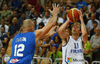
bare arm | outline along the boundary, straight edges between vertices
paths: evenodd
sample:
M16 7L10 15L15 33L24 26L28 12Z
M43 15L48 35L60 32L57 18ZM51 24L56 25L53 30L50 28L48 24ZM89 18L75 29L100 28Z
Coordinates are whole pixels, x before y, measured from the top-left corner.
M93 52L95 50L100 48L100 46L97 47L90 50Z
M81 28L82 34L83 46L84 46L87 41L87 33L85 25L83 20L83 16L81 11L79 11L81 24Z
M8 40L6 37L4 40L1 40L3 44L4 42L6 44Z
M83 52L84 54L88 54L89 52L89 50L88 49L84 49Z
M53 4L53 11L50 10L51 14L52 14L52 18L49 20L48 24L41 29L40 30L36 30L35 33L35 37L39 39L44 35L48 33L51 28L56 24L57 16L59 11L58 4L56 7L56 3L54 6ZM37 40L37 39L36 38L36 40Z
M69 24L69 20L66 21L63 25L61 25L61 27L58 29L58 33L60 37L63 39L66 39L67 38L66 36L68 36L68 34L65 32L65 29L66 29L67 25ZM65 36L65 35L67 35Z
M40 45L40 47L49 47L51 45L49 44L43 44L45 45Z

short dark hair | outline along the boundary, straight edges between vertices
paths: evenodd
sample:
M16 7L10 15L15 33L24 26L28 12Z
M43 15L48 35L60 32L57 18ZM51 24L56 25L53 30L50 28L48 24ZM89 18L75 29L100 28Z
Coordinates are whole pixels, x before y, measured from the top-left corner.
M5 31L5 27L4 26L1 26L2 29L3 27Z
M44 23L42 22L38 24L41 25L43 27L44 27Z
M7 48L5 47L0 47L2 48L0 49L5 48L5 52Z
M95 4L91 6L91 8L95 7L97 9L96 5Z
M45 11L46 14L46 12L50 14L50 12L49 11Z
M96 21L93 21L93 25L94 23L98 24Z
M71 6L67 5L65 6L68 7L71 9Z

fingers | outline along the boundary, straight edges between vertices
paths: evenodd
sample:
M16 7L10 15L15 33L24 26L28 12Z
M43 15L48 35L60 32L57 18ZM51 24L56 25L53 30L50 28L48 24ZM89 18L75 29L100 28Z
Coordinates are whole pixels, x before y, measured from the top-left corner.
M48 9L50 12L51 14L51 11L52 10Z
M52 3L53 10L55 8L59 8L59 4L58 3L56 7L56 3L54 3L53 5Z
M55 4L52 4L53 10L55 8L54 5Z

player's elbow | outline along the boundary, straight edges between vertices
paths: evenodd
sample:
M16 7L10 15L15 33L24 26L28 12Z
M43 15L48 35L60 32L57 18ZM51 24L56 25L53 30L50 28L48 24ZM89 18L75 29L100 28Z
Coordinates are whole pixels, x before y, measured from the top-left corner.
M87 32L85 32L81 35L84 37L84 36L87 37Z

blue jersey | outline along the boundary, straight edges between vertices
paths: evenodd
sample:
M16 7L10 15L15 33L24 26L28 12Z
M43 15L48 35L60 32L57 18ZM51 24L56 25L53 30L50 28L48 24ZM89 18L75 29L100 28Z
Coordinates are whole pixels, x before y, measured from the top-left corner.
M20 33L16 35L13 39L12 44L12 55L10 59L7 64L31 64L31 61L34 55L35 49L35 33L33 32L29 32L25 33Z

